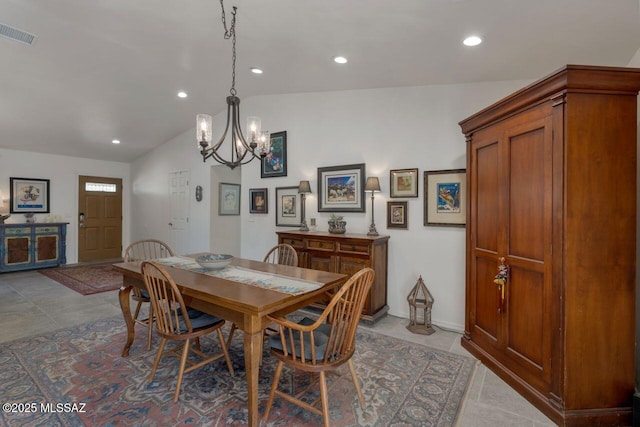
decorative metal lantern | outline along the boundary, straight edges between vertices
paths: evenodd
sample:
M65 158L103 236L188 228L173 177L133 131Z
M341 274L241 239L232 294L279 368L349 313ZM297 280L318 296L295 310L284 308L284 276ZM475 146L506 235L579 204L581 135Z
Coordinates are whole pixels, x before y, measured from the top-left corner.
M429 335L433 334L435 331L431 324L431 311L434 299L425 284L421 276L407 297L410 309L410 322L407 326L407 329L414 333Z

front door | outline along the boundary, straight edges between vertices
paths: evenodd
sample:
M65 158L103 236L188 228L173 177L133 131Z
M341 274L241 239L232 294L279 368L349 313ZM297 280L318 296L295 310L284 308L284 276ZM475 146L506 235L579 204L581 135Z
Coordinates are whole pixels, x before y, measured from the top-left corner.
M78 261L83 262L99 260L120 258L122 254L122 180L118 178L79 176L78 229Z

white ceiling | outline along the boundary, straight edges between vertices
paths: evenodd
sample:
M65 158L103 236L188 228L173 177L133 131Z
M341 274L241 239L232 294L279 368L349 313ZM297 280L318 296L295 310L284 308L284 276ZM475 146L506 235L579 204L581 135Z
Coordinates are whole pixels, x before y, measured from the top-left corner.
M567 64L626 66L640 46L639 0L268 0L227 0L224 7L238 6L237 29L237 91L241 100L254 95L539 78ZM224 108L230 85L231 43L224 40L219 0L1 0L0 23L33 33L39 38L30 46L0 37L0 147L126 162L131 161L195 125L196 112L215 114ZM461 40L472 33L480 34L486 42L475 48L463 47ZM346 67L335 64L331 59L339 54L349 57ZM266 70L260 77L248 72L253 65ZM189 92L187 100L175 97L179 89ZM116 137L123 142L117 146L110 142Z

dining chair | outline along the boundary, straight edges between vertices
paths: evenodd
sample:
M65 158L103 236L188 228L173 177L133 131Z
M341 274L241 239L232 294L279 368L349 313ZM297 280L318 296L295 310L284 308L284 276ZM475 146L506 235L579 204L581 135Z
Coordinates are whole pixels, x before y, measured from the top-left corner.
M264 257L263 262L274 264L293 266L298 266L298 256L294 247L288 244L278 244L270 249ZM237 326L234 322L231 327L227 341L227 347L231 347L231 342L234 334L237 329ZM265 337L269 337L267 330L274 332L276 331L269 328L265 331Z
M298 255L294 247L288 244L283 243L275 246L270 249L264 258L263 262L266 262L276 264L294 266L298 266Z
M148 380L152 381L160 361L165 355L174 355L180 357L180 362L175 393L173 401L177 402L180 393L183 375L221 358L225 358L229 371L233 376L234 372L221 329L226 322L222 319L199 311L186 306L181 293L175 282L166 270L160 265L152 261L144 261L141 266L144 279L156 317L156 329L161 338L160 344ZM214 355L208 355L202 352L200 347L199 338L216 330L218 339L222 351ZM182 342L177 347L164 351L165 345L168 340ZM201 361L197 363L189 358L190 353L200 357ZM192 343L196 345L192 347Z
M173 256L173 252L167 244L159 240L153 239L146 239L133 242L125 249L124 258L124 262L143 261L166 257ZM144 319L138 319L141 309L143 303L149 303L150 301L148 292L134 287L131 299L137 302L136 308L133 316L134 322L142 325L148 328L148 337L147 350L150 350L152 338L153 313L151 304L149 308L148 318Z
M317 320L305 318L297 324L283 317L267 315L268 319L279 325L279 335L269 338L270 353L279 359L263 418L265 425L276 394L286 400L323 417L324 426L329 426L328 388L326 382L326 373L335 372L338 367L346 363L356 390L361 407L365 408L364 398L356 374L352 358L355 351L355 337L358 324L362 314L362 310L374 279L374 269L364 268L356 273L338 290ZM318 375L308 386L295 395L278 390L279 381L284 365L306 372L313 376ZM319 382L320 397L311 403L301 400L302 396ZM333 388L337 380L331 384ZM320 402L320 408L316 407Z

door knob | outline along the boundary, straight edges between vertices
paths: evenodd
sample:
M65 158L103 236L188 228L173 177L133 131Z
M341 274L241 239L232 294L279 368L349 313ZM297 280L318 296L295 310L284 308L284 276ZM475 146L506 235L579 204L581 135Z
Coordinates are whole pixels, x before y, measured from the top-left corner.
M173 226L173 225L170 221L168 224L169 226Z

